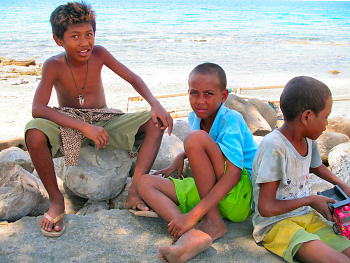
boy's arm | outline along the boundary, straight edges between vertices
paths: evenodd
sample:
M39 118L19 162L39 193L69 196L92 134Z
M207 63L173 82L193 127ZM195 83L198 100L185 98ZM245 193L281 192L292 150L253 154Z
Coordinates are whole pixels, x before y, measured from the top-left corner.
M54 122L61 126L68 127L81 131L84 136L91 139L95 142L97 149L104 147L108 144L109 138L107 132L101 127L94 126L74 118L68 116L48 106L49 101L51 96L53 84L58 79L57 70L57 64L53 60L49 60L44 63L42 71L42 78L38 86L34 96L32 107L32 114L33 118L43 118Z
M349 198L350 196L350 187L344 182L337 177L323 164L316 168L310 168L310 172L314 173L317 176L325 180L334 185L338 185L346 194Z
M163 178L164 177L166 178L168 177L175 171L177 171L177 178L180 179L180 177L181 177L184 165L184 159L186 158L186 154L184 150L183 152L182 152L176 156L172 163L168 167L154 172L152 175L156 175L161 174Z
M320 213L328 220L332 220L332 216L327 203L328 202L334 203L335 201L331 198L319 195L314 195L296 199L282 200L276 199L276 193L279 186L280 181L272 181L274 182L260 183L260 190L258 202L258 210L261 216L265 217L269 217L276 216L290 212L303 206L309 206L313 208Z
M179 237L184 233L196 225L199 219L203 217L206 213L220 202L234 187L241 179L241 174L242 170L236 166L232 164L229 160L226 160L226 171L214 186L209 192L189 213L185 214L179 216L174 218L169 224L169 232L172 236Z
M151 107L151 114L153 123L158 127L158 118L161 122L164 125L160 128L164 131L167 127L169 135L171 134L173 125L173 120L169 114L162 106L159 102L153 95L143 80L137 75L130 70L124 65L114 58L112 54L104 48L99 46L97 49L100 54L104 59L104 64L114 72L126 81L131 84L134 89L148 102Z

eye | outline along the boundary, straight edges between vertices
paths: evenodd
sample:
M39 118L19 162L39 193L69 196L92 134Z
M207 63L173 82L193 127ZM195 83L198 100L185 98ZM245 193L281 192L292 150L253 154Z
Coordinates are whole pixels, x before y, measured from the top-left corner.
M86 36L89 37L93 37L93 33L87 33Z
M78 37L78 35L73 35L71 36L73 39L77 39Z
M190 93L188 94L192 95L196 95L198 93L195 91L190 91Z

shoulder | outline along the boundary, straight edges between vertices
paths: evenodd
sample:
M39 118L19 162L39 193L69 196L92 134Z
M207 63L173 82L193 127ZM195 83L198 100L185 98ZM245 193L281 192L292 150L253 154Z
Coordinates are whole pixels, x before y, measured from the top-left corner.
M61 66L63 62L64 64L65 62L65 58L64 53L62 53L57 55L56 55L49 58L44 62L43 67Z
M93 50L92 54L95 58L102 59L102 60L109 57L110 55L111 57L111 54L107 49L102 46L98 45L95 45Z
M222 116L221 121L222 119L222 125L226 126L228 128L233 129L238 131L239 130L243 131L249 129L242 115L242 114L235 110L230 109L225 107L226 108L223 108Z
M107 49L100 45L95 45L93 49L93 53L97 54L100 53L104 53L108 52L109 53Z
M59 70L63 68L66 62L65 63L65 58L64 53L62 53L51 57L44 62L42 69L42 75L45 76L49 74L53 74L57 75L59 71Z
M279 136L278 131L275 130L264 136L264 137L259 145L258 150L258 154L262 152L266 152L267 151L271 153L276 151L279 152L284 152L284 150L286 147L286 145L282 138Z
M242 114L235 110L231 109L228 108L224 106L223 109L223 117L221 117L225 120L228 120L238 122L244 122L244 120Z

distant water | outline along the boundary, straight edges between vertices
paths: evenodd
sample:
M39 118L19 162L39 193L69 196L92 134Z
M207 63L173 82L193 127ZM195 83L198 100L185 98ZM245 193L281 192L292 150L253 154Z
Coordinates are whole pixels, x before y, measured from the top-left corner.
M97 22L96 43L105 46L122 62L132 69L145 74L149 71L153 74L158 71L173 77L179 74L187 73L197 64L208 61L220 64L227 72L230 80L241 86L250 85L278 85L283 84L292 77L298 75L309 75L323 80L340 94L347 93L350 77L350 2L328 1L273 1L183 0L179 1L163 0L148 1L142 0L111 0L107 1L93 0L87 1L97 13ZM19 59L35 58L37 62L42 62L49 57L63 51L53 42L49 18L51 13L57 6L67 2L55 0L44 2L40 0L0 0L0 57L9 57ZM341 74L331 75L329 70L338 70Z

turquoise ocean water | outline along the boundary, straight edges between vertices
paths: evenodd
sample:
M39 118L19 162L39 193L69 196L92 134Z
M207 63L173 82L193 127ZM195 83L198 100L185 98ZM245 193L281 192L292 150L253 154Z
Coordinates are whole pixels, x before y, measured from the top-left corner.
M160 0L150 1L88 0L97 15L96 43L104 46L112 52L116 58L138 73L167 74L172 77L189 72L197 64L208 61L220 64L226 71L230 80L241 86L278 85L283 84L292 77L298 75L309 75L323 80L339 94L350 94L347 90L350 82L350 1L248 1L206 0L197 1L185 0L180 1ZM42 62L49 57L63 51L53 42L49 21L49 17L54 8L67 1L11 0L0 0L0 57L9 57L17 59L25 59L34 58L37 62ZM331 70L340 71L338 75L329 74Z

